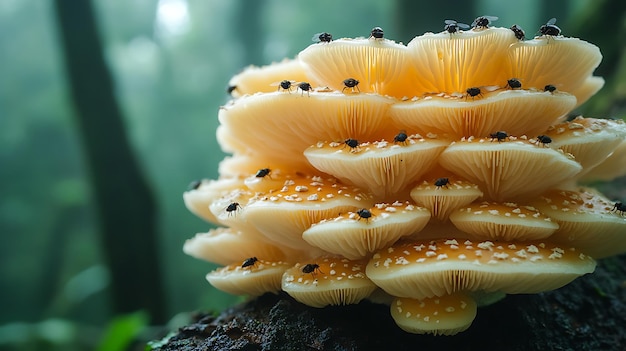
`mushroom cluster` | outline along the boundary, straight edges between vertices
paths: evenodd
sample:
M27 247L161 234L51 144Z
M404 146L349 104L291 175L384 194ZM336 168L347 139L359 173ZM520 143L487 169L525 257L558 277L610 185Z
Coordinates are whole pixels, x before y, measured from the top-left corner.
M401 329L414 333L452 334L468 329L480 305L493 302L508 294L535 293L559 288L595 269L595 259L626 252L626 218L623 203L614 203L594 189L581 186L583 180L614 178L625 174L626 126L621 120L585 118L568 119L568 114L599 90L605 81L592 73L602 60L599 48L580 39L565 37L549 26L533 39L525 40L520 28L490 27L488 18L468 29L449 19L443 32L417 36L406 45L384 38L382 29L376 27L369 38L333 40L327 32L292 59L262 67L249 67L230 81L231 102L220 108L217 136L224 151L233 155L220 162L219 179L196 181L184 195L185 205L196 215L220 227L190 238L183 247L186 254L225 266L206 275L214 287L233 294L255 296L283 290L299 302L315 307L356 303L367 298L390 305L391 314Z

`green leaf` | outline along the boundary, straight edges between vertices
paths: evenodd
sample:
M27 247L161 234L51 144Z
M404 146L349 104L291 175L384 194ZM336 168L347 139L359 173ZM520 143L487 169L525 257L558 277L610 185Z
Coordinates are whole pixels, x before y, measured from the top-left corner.
M148 317L146 313L141 311L117 317L112 320L107 327L96 351L116 351L125 350L131 343L147 325L148 321Z

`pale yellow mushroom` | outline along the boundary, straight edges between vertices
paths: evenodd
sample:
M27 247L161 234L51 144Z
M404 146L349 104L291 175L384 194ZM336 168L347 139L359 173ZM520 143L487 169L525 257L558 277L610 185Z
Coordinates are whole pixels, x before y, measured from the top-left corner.
M393 300L390 306L391 315L398 326L405 331L416 334L453 335L468 329L471 325L477 313L477 304L472 298L464 294L454 294L429 298L415 299L398 297Z
M377 252L368 263L366 271L368 277L378 286L391 295L419 299L436 296L442 296L458 292L474 291L501 292L509 294L534 293L558 289L580 276L594 271L596 264L592 258L573 248L545 242L529 241L512 242L496 241L462 241L441 239L434 241L403 242Z
M400 238L420 231L428 222L430 218L430 212L424 208L416 206L407 202L397 202L392 204L380 203L369 209L362 209L339 216L335 218L327 219L313 225L303 233L303 239L309 243L328 252L341 255L350 259L360 259L379 249L393 244Z
M291 265L290 263L278 261L278 262L267 261L262 259L257 259L254 264L244 267L244 263L238 263L217 269L207 274L206 278L212 286L218 289L234 295L258 296L268 292L277 293L281 287L281 279L284 273Z
M500 142L494 139L469 139L454 143L441 154L440 163L443 167L456 174L460 175L478 185L488 198L497 201L506 201L533 197L550 188L573 177L582 170L582 166L571 157L561 152L548 148L537 147L525 140L520 139Z
M367 277L364 272L366 261L353 261L337 257L325 257L306 263L299 263L286 271L282 278L282 290L286 292L296 300L309 306L321 308L330 305L342 305L355 304L367 297L377 288Z
M318 143L305 150L304 155L315 168L336 177L344 182L358 186L365 189L371 189L373 195L383 199L397 194L419 179L435 165L439 154L448 146L449 141L434 138L426 139L416 136L409 136L404 143L396 143L385 141L362 143L354 148L346 147L345 143Z
M532 204L556 222L561 226L549 239L555 242L570 246L575 246L581 251L595 258L602 258L618 254L626 251L626 217L614 210L615 203L610 201L595 191L580 189L580 191L552 190L540 195Z

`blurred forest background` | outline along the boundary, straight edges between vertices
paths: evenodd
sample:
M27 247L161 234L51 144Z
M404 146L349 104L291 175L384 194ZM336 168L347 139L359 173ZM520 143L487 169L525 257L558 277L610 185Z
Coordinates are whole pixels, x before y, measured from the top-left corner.
M0 350L116 350L126 348L132 340L157 338L158 334L149 325L173 328L186 319L178 313L202 309L218 311L237 302L237 298L213 290L203 277L213 266L182 254L183 241L212 227L185 210L181 196L192 179L217 178L217 164L224 156L215 140L218 107L228 101L226 87L230 77L250 64L262 65L293 56L310 44L313 33L328 31L336 37L368 36L372 27L381 25L387 38L405 42L424 31L443 31L443 20L450 18L470 24L477 15L500 16L495 26L521 25L529 38L551 17L556 17L564 35L580 37L598 45L606 58L596 73L608 79L603 91L581 109L588 117L625 117L626 69L623 38L626 33L625 6L623 0L413 1L346 0L286 1L273 0L231 1L207 0L0 0L0 252ZM620 197L625 201L624 178L612 183Z

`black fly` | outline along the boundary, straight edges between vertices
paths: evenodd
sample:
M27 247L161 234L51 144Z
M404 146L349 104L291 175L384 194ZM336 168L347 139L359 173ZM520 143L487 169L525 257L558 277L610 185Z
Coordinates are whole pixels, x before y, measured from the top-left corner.
M453 34L457 32L462 29L468 29L471 27L470 26L464 23L460 23L455 20L449 19L448 19L444 21L445 25L444 26L444 31L446 31L451 34Z
M491 140L492 142L495 138L498 142L501 142L508 138L509 137L507 133L504 131L496 131L498 132L492 133L490 134Z
M359 81L353 78L348 78L343 81L344 87L341 92L345 91L346 88L351 88L352 90L353 93L355 87L360 93L360 89L358 87Z
M561 29L557 26L555 25L556 21L556 18L551 18L548 22L540 27L539 32L541 35L548 36L557 36L561 34Z
M370 38L381 39L384 37L384 32L382 28L380 27L375 27L371 30L370 37Z
M498 19L498 17L494 16L482 16L478 17L472 22L471 27L473 28L480 29L484 29L488 28L490 24Z
M513 32L515 36L518 40L524 40L525 38L525 33L523 29L519 26L515 24L510 27L510 28Z
M252 267L250 266L255 267L258 261L257 257L252 257L245 259L241 266L241 268Z
M434 185L438 188L444 187L444 185L447 189L450 182L448 178L438 178L434 183Z
M311 274L314 278L317 272L324 274L323 273L320 269L318 264L314 263L310 263L305 265L302 267L302 272L305 274Z
M332 36L330 33L324 32L323 32L315 34L312 38L312 41L318 43L328 43L332 41Z
M372 217L372 213L367 209L364 208L359 210L355 213L359 216L359 220L364 218L367 223L369 219L370 218Z

